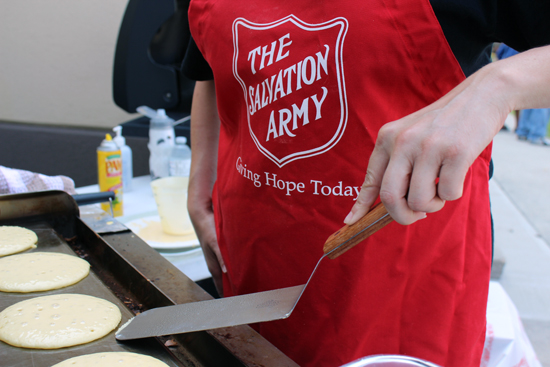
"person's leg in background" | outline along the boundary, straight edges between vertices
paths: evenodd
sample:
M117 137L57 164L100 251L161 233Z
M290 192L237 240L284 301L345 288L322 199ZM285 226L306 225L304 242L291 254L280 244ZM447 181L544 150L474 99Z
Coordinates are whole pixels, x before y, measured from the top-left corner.
M532 110L528 109L524 110L519 111L518 123L516 131L515 131L517 136L519 140L527 140L527 136L529 132L529 122Z
M518 121L518 128L515 130L519 140L529 140L532 144L546 145L550 145L550 139L546 138L547 128L550 117L550 109L527 109L521 111Z
M550 145L550 139L546 138L547 132L547 127L549 122L550 116L550 109L533 109L532 119L530 122L530 131L526 138L532 143L542 145Z

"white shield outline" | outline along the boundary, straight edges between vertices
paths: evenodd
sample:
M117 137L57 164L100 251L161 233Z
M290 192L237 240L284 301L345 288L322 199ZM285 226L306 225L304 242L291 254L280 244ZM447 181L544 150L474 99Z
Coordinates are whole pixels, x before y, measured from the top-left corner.
M274 22L262 24L251 22L244 18L237 18L233 23L233 44L234 48L233 65L233 74L243 88L245 102L247 109L247 116L249 131L252 138L256 146L262 153L279 167L281 167L293 161L310 157L322 154L329 150L336 145L341 138L346 128L348 117L348 109L342 58L344 37L347 33L348 25L348 21L342 17L335 18L329 21L317 24L310 24L302 21L292 14ZM337 26L341 26L336 42L335 52L336 68L336 73L338 85L341 110L340 122L334 135L328 142L321 146L310 150L292 153L280 159L276 157L264 147L254 133L251 127L250 116L250 109L248 103L246 85L237 73L237 62L239 53L238 44L238 26L243 26L249 29L258 30L263 30L276 27L286 22L290 22L302 29L308 31L314 31L326 29Z

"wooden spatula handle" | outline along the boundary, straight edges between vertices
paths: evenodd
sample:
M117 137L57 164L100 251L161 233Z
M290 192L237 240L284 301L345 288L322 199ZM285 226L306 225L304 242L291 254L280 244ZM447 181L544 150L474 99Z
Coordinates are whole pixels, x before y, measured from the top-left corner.
M388 224L393 221L387 210L383 204L379 203L357 222L350 226L346 225L336 232L331 235L327 240L323 248L324 253L328 255L329 258L334 259L353 247ZM336 248L349 239L349 241L339 248L337 250ZM361 231L366 228L366 229L361 234ZM329 254L335 248L336 250Z

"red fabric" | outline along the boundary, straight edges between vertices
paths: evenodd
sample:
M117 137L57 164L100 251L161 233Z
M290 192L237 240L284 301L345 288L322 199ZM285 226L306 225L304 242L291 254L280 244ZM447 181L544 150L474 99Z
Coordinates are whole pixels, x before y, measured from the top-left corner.
M304 284L321 255L326 238L343 225L343 219L356 199L379 128L385 123L407 115L438 99L465 78L446 42L428 1L379 0L360 2L350 0L329 2L268 0L254 1L192 0L189 21L194 38L214 72L221 126L218 174L214 203L220 247L228 269L225 285L226 296ZM491 257L488 170L490 147L473 164L466 179L463 198L446 204L444 209L409 227L393 223L337 259L323 262L290 318L256 326L263 335L302 366L337 366L370 354L403 354L423 358L447 367L479 367L484 338L486 305Z

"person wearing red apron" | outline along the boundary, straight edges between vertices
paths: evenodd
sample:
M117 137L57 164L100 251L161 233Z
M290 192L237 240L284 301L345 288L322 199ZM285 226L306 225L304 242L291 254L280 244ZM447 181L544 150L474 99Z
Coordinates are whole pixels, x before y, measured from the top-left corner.
M213 72L220 127L216 180L212 204L216 220L217 240L226 269L223 280L224 297L305 284L320 256L326 238L341 227L350 208L358 198L368 162L381 127L436 102L465 79L428 1L375 0L371 1L306 2L265 0L257 2L193 0L189 10L190 28L197 45ZM465 176L461 199L448 202L442 209L407 227L393 222L336 260L324 260L289 319L255 325L257 331L302 366L338 366L363 356L375 354L399 354L417 357L448 367L479 367L485 335L485 313L491 262L491 230L488 185L490 145L472 162Z

